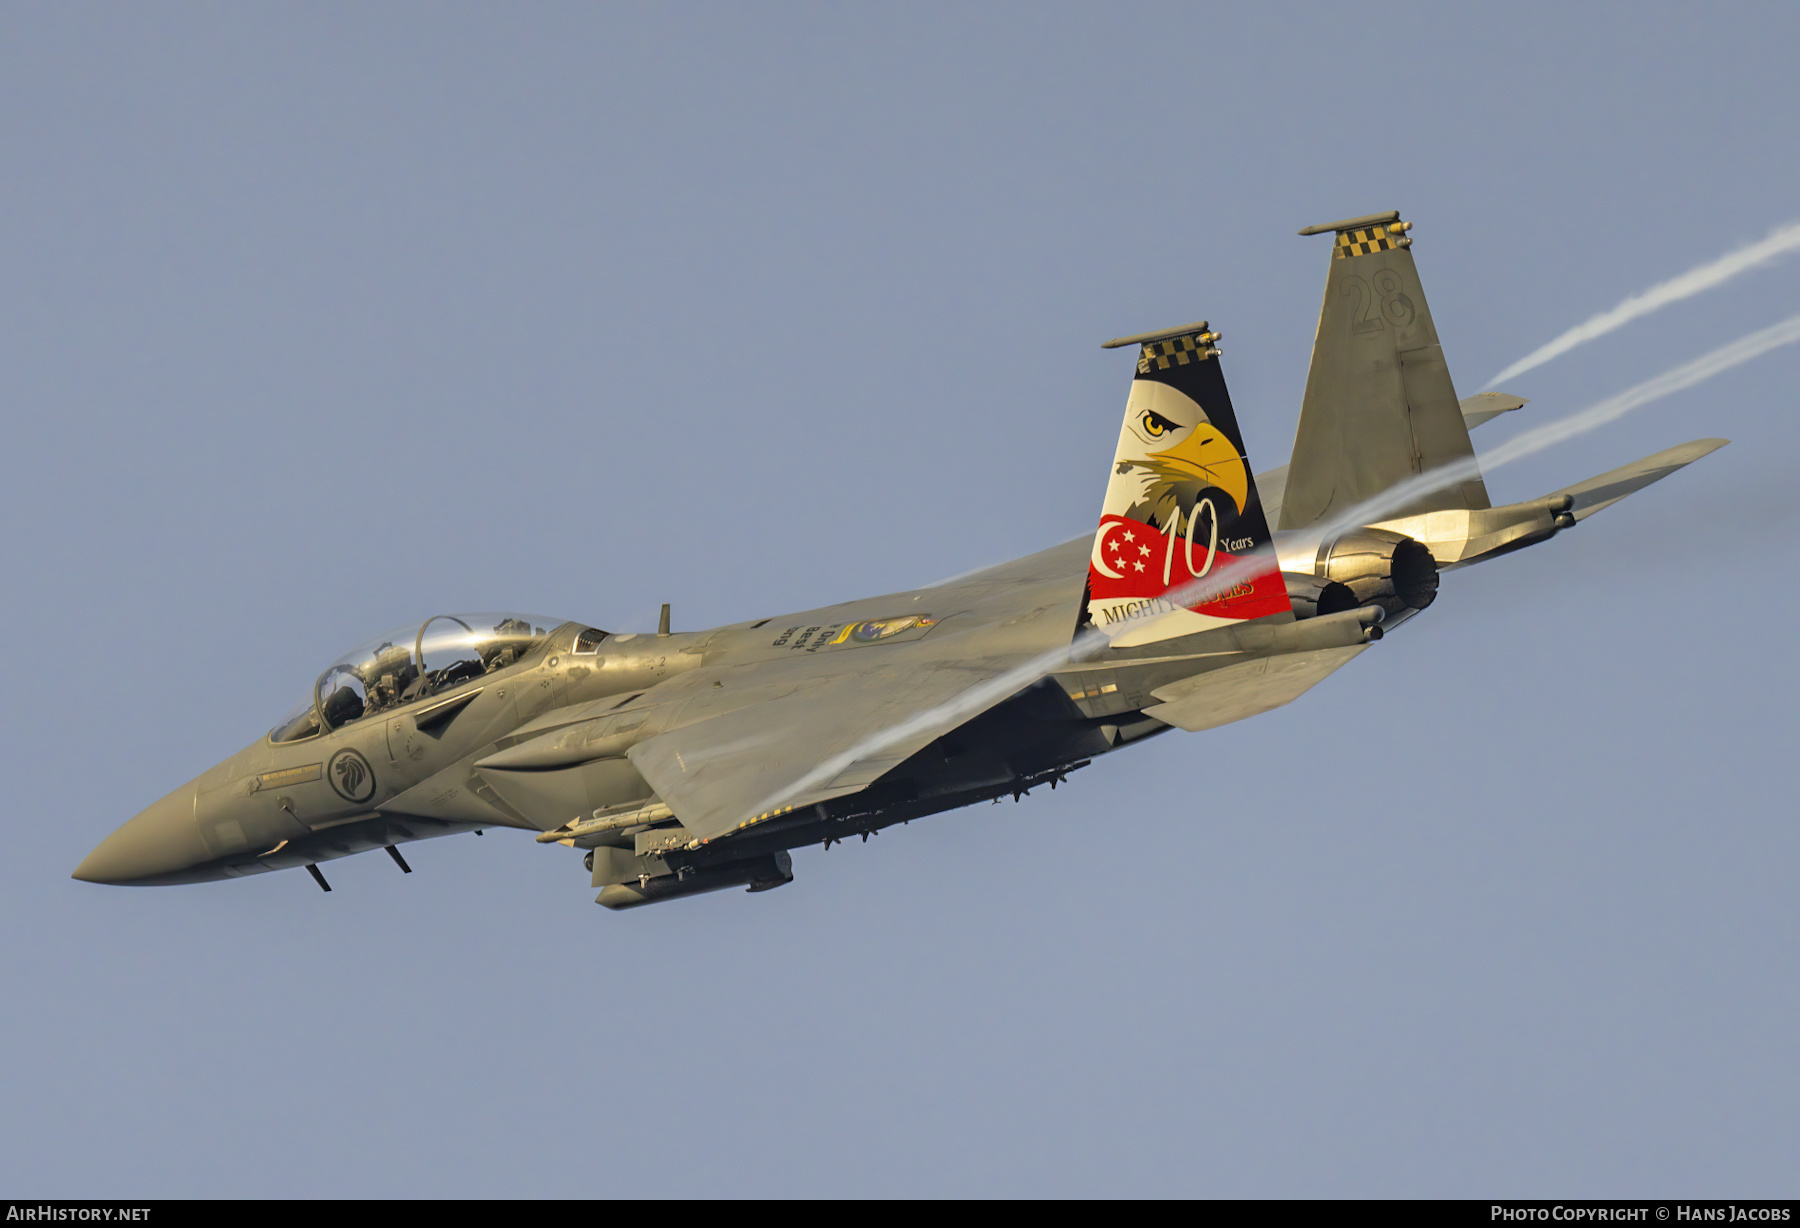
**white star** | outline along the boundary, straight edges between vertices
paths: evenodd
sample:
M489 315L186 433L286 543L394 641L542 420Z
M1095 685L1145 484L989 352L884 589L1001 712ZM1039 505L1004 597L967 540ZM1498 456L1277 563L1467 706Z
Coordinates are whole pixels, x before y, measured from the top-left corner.
M1135 541L1135 536L1133 532L1128 530L1123 534L1125 541Z
M1144 570L1145 566L1143 562L1136 562L1134 565L1135 569L1140 572Z
M1140 545L1138 548L1141 555L1148 555L1150 551L1148 546Z

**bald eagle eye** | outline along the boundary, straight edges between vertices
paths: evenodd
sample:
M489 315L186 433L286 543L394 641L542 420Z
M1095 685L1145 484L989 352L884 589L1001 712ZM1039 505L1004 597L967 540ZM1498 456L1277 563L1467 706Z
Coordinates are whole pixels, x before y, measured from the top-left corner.
M1171 432L1179 429L1179 424L1147 409L1142 416L1141 423L1146 433L1153 439L1159 439Z

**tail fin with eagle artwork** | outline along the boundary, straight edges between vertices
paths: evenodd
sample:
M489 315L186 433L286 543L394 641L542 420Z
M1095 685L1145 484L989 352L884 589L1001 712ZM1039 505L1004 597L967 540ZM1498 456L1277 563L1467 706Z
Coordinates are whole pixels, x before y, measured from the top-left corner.
M1292 620L1292 609L1219 362L1218 337L1204 321L1174 329L1115 339L1104 348L1139 345L1139 357L1091 555L1085 618L1120 647L1152 643L1263 617ZM1266 565L1232 566L1252 554L1266 557ZM1216 589L1205 586L1207 576L1223 572L1229 575ZM1165 596L1177 589L1179 604Z

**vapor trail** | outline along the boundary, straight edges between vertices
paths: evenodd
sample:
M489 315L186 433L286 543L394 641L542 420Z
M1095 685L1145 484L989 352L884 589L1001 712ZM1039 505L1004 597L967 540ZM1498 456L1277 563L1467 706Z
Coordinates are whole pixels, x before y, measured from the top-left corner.
M1754 268L1800 249L1800 222L1791 222L1774 230L1767 238L1658 284L1581 323L1500 372L1484 385L1490 388L1518 374L1534 368L1664 306L1712 288Z
M1324 525L1307 530L1322 539L1357 525L1383 519L1425 495L1538 452L1610 422L1642 406L1692 386L1781 346L1800 342L1800 314L1718 348L1571 415L1524 432L1477 458L1469 458L1416 476L1387 489Z
M1296 534L1299 541L1323 542L1349 530L1385 520L1425 496L1546 449L1611 422L1640 407L1693 386L1781 346L1800 342L1800 314L1722 346L1573 414L1519 434L1480 457L1472 457L1419 474ZM1206 579L1165 596L1179 606L1204 587L1211 587L1250 573L1256 565L1252 556L1237 561Z
M1473 457L1414 476L1304 531L1304 536L1320 542L1357 527L1385 520L1422 497L1510 463L1597 428L1647 404L1687 388L1781 346L1800 342L1800 314L1732 342L1569 416L1522 433L1478 459ZM1090 657L1112 641L1106 633L1091 627L1068 644L1048 650L995 677L964 690L946 702L886 728L827 760L756 807L752 814L769 811L838 774L858 759L939 724L975 715L1069 663ZM1163 595L1172 605L1185 606L1203 592L1226 587L1268 565L1266 555L1250 555ZM1163 616L1154 612L1124 621L1123 625Z

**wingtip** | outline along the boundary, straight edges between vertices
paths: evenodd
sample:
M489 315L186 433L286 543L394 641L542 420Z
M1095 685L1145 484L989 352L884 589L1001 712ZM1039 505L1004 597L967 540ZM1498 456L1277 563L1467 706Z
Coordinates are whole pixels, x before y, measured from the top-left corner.
M1714 437L1694 440L1668 449L1662 455L1683 457L1683 463L1691 463L1724 447L1733 442L1725 438Z

